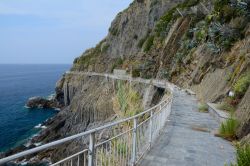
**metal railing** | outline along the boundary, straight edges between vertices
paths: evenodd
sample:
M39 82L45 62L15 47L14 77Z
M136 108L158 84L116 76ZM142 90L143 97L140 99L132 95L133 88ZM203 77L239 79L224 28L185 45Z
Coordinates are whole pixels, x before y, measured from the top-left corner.
M53 163L47 163L48 165L55 166L86 166L120 166L135 165L151 147L153 143L159 135L161 131L166 123L171 111L172 100L172 96L171 96L151 108L134 116L127 118L78 134L56 141L7 157L0 160L0 164L22 164L36 158L42 159L40 153L49 151L50 150L55 150L59 146L66 146L66 143L72 143L76 141L81 142L81 139L89 140L85 147L79 148L72 155L68 154L66 156L61 156L62 159ZM103 138L106 132L107 137ZM97 138L101 136L101 138Z

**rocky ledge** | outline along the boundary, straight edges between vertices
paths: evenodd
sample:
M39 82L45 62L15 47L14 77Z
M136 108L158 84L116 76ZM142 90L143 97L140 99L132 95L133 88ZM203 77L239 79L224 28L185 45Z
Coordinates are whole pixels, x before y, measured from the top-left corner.
M58 108L58 105L55 99L54 98L50 99L48 99L41 97L32 97L30 98L29 98L26 104L27 107L31 109L38 108Z

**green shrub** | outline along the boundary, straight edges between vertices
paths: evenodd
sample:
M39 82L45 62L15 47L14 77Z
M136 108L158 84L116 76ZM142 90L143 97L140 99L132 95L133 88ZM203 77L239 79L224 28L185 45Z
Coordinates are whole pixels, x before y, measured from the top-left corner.
M118 28L114 27L112 28L110 28L109 31L113 36L117 36L119 33L119 32Z
M122 117L129 117L134 115L142 111L143 109L141 103L142 103L141 98L138 92L137 92L129 85L124 83L120 81L118 83L118 89L116 94L114 98L113 99L113 107L116 114L121 116Z
M221 124L219 131L219 135L226 139L232 140L236 139L236 130L238 126L238 121L235 119L231 117L230 118L226 120L226 121Z
M132 72L132 77L140 77L140 70L138 69L133 69Z
M73 64L74 64L78 63L79 57L78 57L74 59Z
M156 29L155 30L158 36L160 35L167 30L168 25L171 20L172 20L174 12L175 12L176 8L176 7L170 10L164 15L162 16L156 25Z
M105 44L101 49L102 54L103 53L107 52L108 48L109 50L110 45L109 44Z
M184 38L181 43L181 47L180 48L176 54L175 57L174 56L176 62L178 63L182 63L182 61L186 56L190 54L190 53L193 49L193 48L197 47L197 43L198 44L195 40L191 40L186 38L186 39Z
M166 32L168 26L170 22L170 21L174 19L174 13L175 13L177 8L179 9L183 9L188 8L194 6L199 3L200 0L186 0L186 1L177 5L171 9L166 12L160 19L156 25L156 27L155 31L159 37L160 34L161 36L162 34L162 33Z
M206 44L209 49L215 54L217 54L221 51L219 47L217 46L212 42L209 42Z
M146 36L139 40L139 41L137 45L139 48L142 48L149 35L150 32L147 32Z
M220 9L219 19L225 21L225 22L229 22L232 18L237 16L237 11L235 10L236 9L228 5L224 5L226 6L223 6L221 10Z
M237 150L237 156L236 154L237 160L237 166L249 166L250 162L250 145L243 145L245 146L238 147Z
M244 95L248 88L250 84L250 72L248 72L248 73L244 75L241 77L240 78L235 84L233 88L234 88L234 91L236 95L240 97Z
M222 9L224 5L228 5L230 1L231 0L215 0L214 5L214 10L218 12Z
M126 98L126 90L124 85L120 82L118 82L118 89L117 94L118 100L120 107L121 111L124 112L127 110L128 104Z
M113 71L115 68L121 65L122 65L124 60L121 58L120 58L116 59L116 60L112 66L111 70Z
M142 47L145 42L147 38L144 38L140 39L137 45L139 48L143 48Z
M202 30L196 32L195 35L196 36L196 40L200 42L201 41L205 39L207 34L205 30L204 29L200 29Z
M144 49L144 52L148 52L150 50L154 43L154 39L155 37L154 36L150 36L150 38L149 36L145 43L144 47L143 51Z
M232 164L231 162L230 166L249 166L250 160L250 145L248 144L240 146L238 145L236 153L236 164Z
M202 103L200 104L199 104L198 108L199 112L208 112L208 105L203 103Z

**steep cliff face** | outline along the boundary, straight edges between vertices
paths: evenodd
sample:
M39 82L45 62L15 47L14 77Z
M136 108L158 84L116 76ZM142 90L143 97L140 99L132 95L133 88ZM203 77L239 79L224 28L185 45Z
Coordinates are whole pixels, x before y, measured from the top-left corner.
M126 70L134 76L138 76L146 78L158 78L167 79L180 86L192 88L197 93L199 98L205 101L213 102L222 101L226 98L229 91L233 91L233 86L243 74L249 72L249 1L241 1L227 0L221 1L217 0L213 1L201 0L135 0L127 9L117 15L110 28L107 37L103 40L94 48L89 49L81 56L75 59L72 71L84 71L111 72L115 68L121 68ZM66 105L72 114L78 114L74 121L81 122L84 117L89 117L83 120L85 123L99 120L99 116L93 113L99 108L107 108L100 111L100 118L106 119L112 113L106 113L112 109L110 103L103 100L103 97L110 98L112 93L109 86L100 86L97 81L90 78L83 79L79 76L72 76L66 75L58 84L57 93L58 99ZM240 106L238 112L241 112L242 108ZM242 96L237 100L242 100ZM89 116L84 116L87 112ZM82 110L91 110L86 112Z
M249 72L249 30L250 4L248 0L237 1L235 0L216 0L212 1L204 0L173 0L169 1L157 0L135 0L127 9L117 15L116 19L112 22L108 36L94 48L88 50L81 56L75 60L72 70L79 71L84 71L111 72L115 68L121 68L128 71L134 76L138 76L146 78L156 78L167 79L176 84L182 87L193 89L202 101L213 102L221 102L227 100L229 91L235 91L235 86L240 78ZM232 101L237 110L238 114L245 113L239 103L243 100L245 93L238 95ZM244 123L249 124L248 120L240 119ZM245 133L241 127L238 133ZM65 93L73 94L74 90ZM239 134L240 138L247 134Z
M159 0L135 0L127 9L117 15L115 19L112 23L108 34L106 38L102 41L94 48L88 50L80 57L75 60L73 70L83 70L103 72L104 71L112 71L113 68L122 64L121 62L125 59L131 59L131 57L136 56L142 51L141 46L146 39L153 30L157 22L162 15L168 10L174 7L179 3L184 2L184 0L175 0L171 1Z

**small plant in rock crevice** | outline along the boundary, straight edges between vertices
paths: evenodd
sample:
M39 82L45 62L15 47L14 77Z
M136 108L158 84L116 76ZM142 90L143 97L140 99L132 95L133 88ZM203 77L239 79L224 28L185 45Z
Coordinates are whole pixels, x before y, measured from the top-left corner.
M199 113L200 112L208 112L208 105L204 103L200 103L198 106Z
M219 136L220 136L228 140L235 140L236 138L236 131L239 124L237 120L231 116L230 118L225 121L221 123L221 125L219 129Z
M234 87L234 91L237 96L240 97L244 96L245 93L250 85L250 72L249 72L245 74L240 77L238 81L236 81L236 84L235 82L233 89Z

